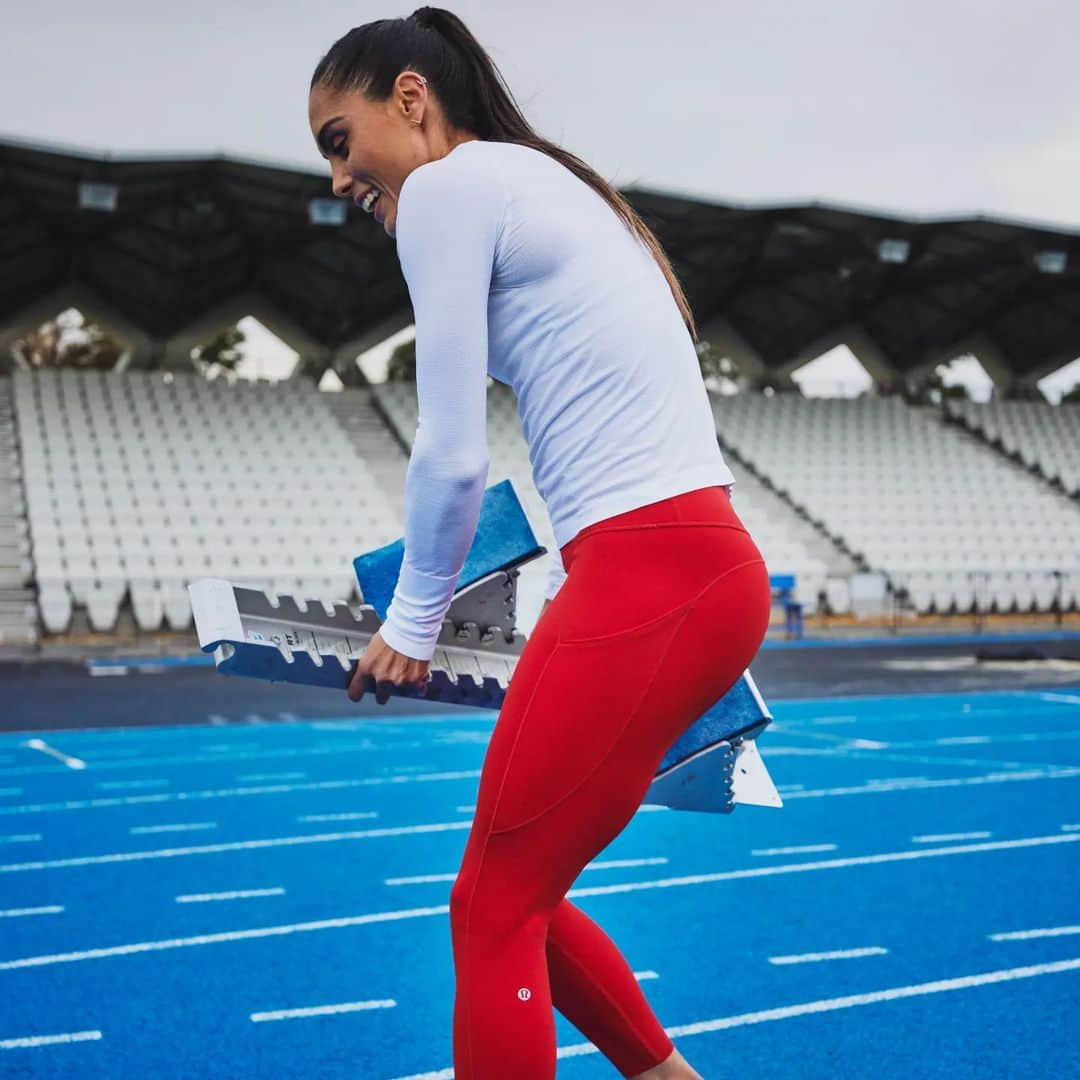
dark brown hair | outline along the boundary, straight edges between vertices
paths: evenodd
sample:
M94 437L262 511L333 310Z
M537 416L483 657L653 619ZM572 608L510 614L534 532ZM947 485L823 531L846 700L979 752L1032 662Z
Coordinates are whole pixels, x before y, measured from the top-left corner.
M412 69L427 78L452 126L493 142L511 142L531 147L554 158L600 194L637 237L649 248L669 283L674 299L693 340L697 342L697 328L687 298L661 244L624 197L578 157L540 136L526 120L492 59L457 16L444 9L424 6L406 18L376 20L353 29L337 40L317 65L310 84L336 91L358 90L374 101L387 101L399 72Z

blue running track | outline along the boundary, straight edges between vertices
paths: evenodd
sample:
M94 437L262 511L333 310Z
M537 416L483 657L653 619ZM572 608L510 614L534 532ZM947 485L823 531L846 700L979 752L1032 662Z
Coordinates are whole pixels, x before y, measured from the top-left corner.
M0 734L0 1076L59 1078L351 1078L450 1077L453 977L446 899L464 846L492 715L477 712L399 720L324 719L255 726L186 726ZM770 701L776 720L759 745L786 802L782 810L743 808L725 817L643 808L623 834L582 873L570 895L618 942L681 1051L706 1078L1075 1077L1080 1065L1080 691L1049 690ZM616 1077L616 1070L558 1015L559 1078Z

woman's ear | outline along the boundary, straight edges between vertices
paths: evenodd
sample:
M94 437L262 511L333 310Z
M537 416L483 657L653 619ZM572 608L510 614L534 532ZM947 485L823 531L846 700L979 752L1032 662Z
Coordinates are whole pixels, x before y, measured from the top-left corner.
M396 77L394 89L394 98L404 116L411 124L420 125L427 107L427 81L425 77L413 71L403 71Z

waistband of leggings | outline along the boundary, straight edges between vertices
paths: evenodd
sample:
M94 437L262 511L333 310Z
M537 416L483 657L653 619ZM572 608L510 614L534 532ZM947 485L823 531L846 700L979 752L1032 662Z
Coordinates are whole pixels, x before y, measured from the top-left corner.
M712 485L704 488L695 489L629 510L594 523L579 531L561 550L565 552L588 537L608 532L642 529L688 526L708 526L733 528L743 532L747 531L734 512L729 485Z

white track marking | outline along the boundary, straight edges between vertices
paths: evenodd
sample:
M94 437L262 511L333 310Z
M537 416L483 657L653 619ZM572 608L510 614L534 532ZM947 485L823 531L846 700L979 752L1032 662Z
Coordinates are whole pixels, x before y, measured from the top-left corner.
M669 860L665 858L641 858L643 859L609 860L590 863L583 870L592 870L667 864ZM384 884L391 886L448 882L453 882L457 876L455 872L438 874L422 875L384 879Z
M383 1009L396 1007L397 1002L392 999L386 999L289 1009L265 1012L250 1013L250 1020L255 1023L308 1017L330 1015L375 1009Z
M448 904L427 907L379 912L315 921L201 935L192 937L151 941L58 954L41 955L0 962L0 971L35 967L148 952L278 936L444 915L450 913ZM1062 835L1057 834L1014 841L969 845L952 848L910 850L815 862L751 868L717 873L604 886L571 889L566 896L572 899L580 896L612 894L662 888L683 887L737 879L834 869L851 866L879 864L972 853L1059 844L1080 841L1080 834Z
M766 856L818 852L836 850L837 844L825 844L781 847L762 849L751 849L751 856Z
M312 823L335 821L371 819L378 817L380 813L373 811L367 812L347 812L331 814L314 814L298 816L297 821Z
M177 903L197 903L284 895L286 890L281 887L246 890L239 890L228 892L180 895L174 898Z
M666 865L670 860L665 857L651 857L635 859L615 859L589 862L584 869L588 870L622 868L653 865Z
M40 841L43 835L39 833L33 833L31 834L18 834L0 835L0 843L15 843Z
M648 889L687 886L734 879L840 868L859 865L870 865L906 861L923 858L1041 846L1067 840L1080 840L1080 834L1057 834L1052 836L1032 837L1019 840L990 842L939 848L928 848L824 860L817 862L758 867L709 874L693 875L647 882L614 884L571 889L567 897L604 895Z
M659 974L650 970L648 971L634 972L633 974L636 980L641 981L656 979L660 978Z
M116 781L103 781L96 783L95 787L101 790L133 790L156 787L167 787L170 782L166 779L140 779L138 780Z
M669 1027L665 1029L671 1039L813 1014L840 1010L894 1000L964 989L1010 981L1072 971L1080 969L1080 958L1076 958L1032 966L999 970L978 974L890 988L878 991L802 1003ZM585 1056L601 1052L591 1042L558 1047L557 1058ZM397 1078L397 1080L452 1080L454 1073L452 1068Z
M975 735L944 737L922 740L891 741L880 745L892 749L913 749L937 746L964 745L981 745L997 743L1032 743L1039 742L1072 741L1080 738L1080 730L1052 732L1011 733L999 735Z
M1057 693L1043 693L1038 696L1043 700L1052 701L1080 705L1080 696Z
M817 962L836 959L856 958L879 955L886 955L889 950L879 947L865 947L851 949L822 952L768 957L769 963L776 965L785 965L808 962Z
M305 780L308 774L305 772L282 772L280 773L266 773L246 774L237 776L237 782L242 783L252 783Z
M874 784L789 792L784 800L850 795L891 793L901 791L927 790L1010 782L1056 779L1073 779L1080 775L1080 767L1066 767L1058 769L1037 769L1014 772L993 773L982 776L949 778L888 784L880 782Z
M374 738L360 742L330 746L281 747L270 749L252 749L234 744L202 747L195 753L149 755L138 759L117 760L95 764L95 768L114 770L137 769L157 769L165 766L227 764L231 756L245 763L258 761L330 756L334 757L349 754L393 753L403 749L411 749L426 745L420 741L378 743ZM0 776L17 776L49 773L49 769L34 765L0 767ZM209 760L208 752L213 752L213 761Z
M133 826L129 828L129 833L133 835L139 835L207 830L214 829L218 827L216 822L198 822L194 823L185 823L139 826Z
M372 777L247 788L215 789L33 804L0 807L0 815L21 814L76 810L123 805L139 805L218 798L295 793L301 791L350 789L377 785L453 781L479 778L479 769L438 773ZM899 783L882 780L871 784L788 792L785 799L810 798L882 793L996 783L1070 779L1080 776L1080 767L1026 769L1019 772L1001 772L972 777L960 777ZM641 805L638 812L667 811L667 806Z
M103 1037L101 1031L84 1031L79 1032L48 1035L30 1036L0 1040L0 1049L8 1050L78 1042L99 1040Z
M1061 826L1061 830L1068 832L1073 832L1080 831L1080 824L1066 824Z
M23 745L28 748L42 752L58 760L71 769L81 770L86 768L86 763L81 759L66 754L50 746L39 738L33 738L26 741Z
M1080 926L1065 926L1061 927L1005 932L986 935L990 940L997 941L1024 940L1080 934Z
M51 905L41 907L0 910L0 917L18 917L49 914L56 914L64 912L64 907L57 905Z
M126 852L15 864L0 865L0 873L30 871L67 867L130 862L225 852L366 839L391 836L415 835L465 829L470 827L468 822L453 822L318 834L313 834L173 848ZM1080 839L1080 834L1074 837L1067 834L1056 839Z
M267 785L248 788L226 788L90 799L0 807L0 816L17 813L32 813L77 810L125 805L141 805L231 797L284 794L306 791L342 790L362 787L425 782L436 782L475 779L481 775L479 769L438 773L369 777L354 779L309 782L300 784Z
M471 805L459 805L454 808L459 812L466 813L474 813L476 809L476 805L475 804Z
M929 834L912 836L910 840L914 843L934 843L986 839L991 837L992 833L988 831L977 832L942 834Z

